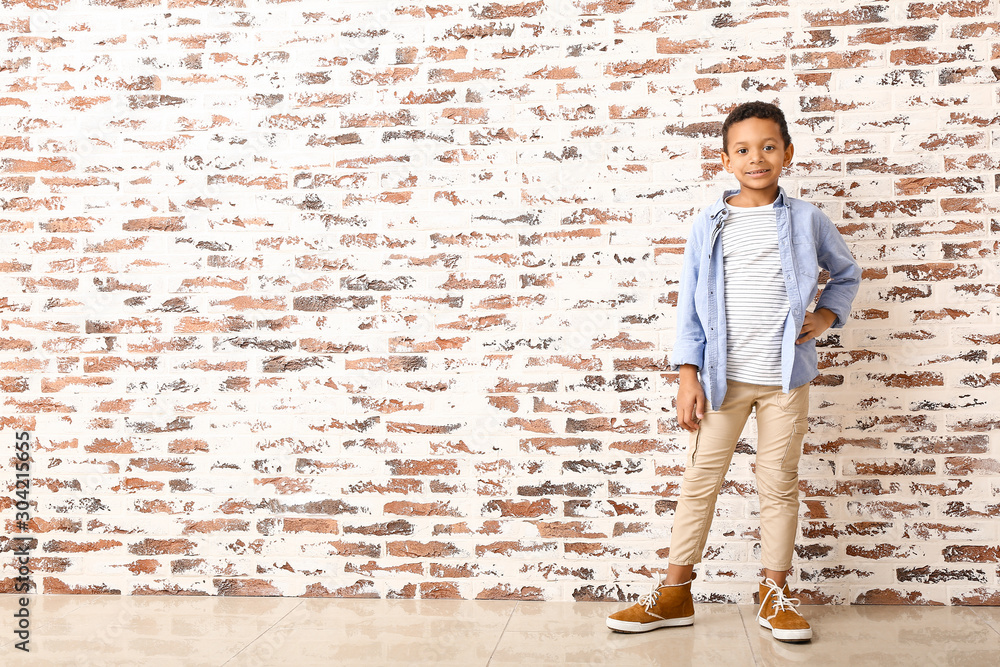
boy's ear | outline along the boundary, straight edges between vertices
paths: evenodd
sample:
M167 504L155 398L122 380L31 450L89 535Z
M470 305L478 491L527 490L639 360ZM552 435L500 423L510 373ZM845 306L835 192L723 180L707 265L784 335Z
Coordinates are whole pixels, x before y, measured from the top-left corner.
M720 153L721 160L725 170L730 173L733 173L729 157L727 153L723 149Z
M794 153L794 144L790 143L785 150L783 165L786 167L790 166Z

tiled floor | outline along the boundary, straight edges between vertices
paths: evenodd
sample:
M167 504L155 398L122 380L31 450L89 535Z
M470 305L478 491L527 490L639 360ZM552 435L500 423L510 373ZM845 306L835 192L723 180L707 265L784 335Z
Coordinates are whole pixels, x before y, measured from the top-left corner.
M802 607L814 628L814 639L805 645L775 642L755 621L753 606L696 604L696 625L635 635L614 634L604 627L604 617L622 605L609 603L281 598L98 596L33 596L30 603L30 654L14 649L13 620L17 597L0 596L4 626L0 631L0 665L19 665L142 665L220 666L395 665L653 665L721 667L791 665L864 667L927 666L995 667L1000 664L1000 608L863 606Z

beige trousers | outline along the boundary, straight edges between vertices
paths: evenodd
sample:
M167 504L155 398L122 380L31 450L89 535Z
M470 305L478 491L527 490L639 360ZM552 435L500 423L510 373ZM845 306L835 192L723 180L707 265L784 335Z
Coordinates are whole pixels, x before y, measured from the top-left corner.
M676 506L668 562L678 565L690 565L701 562L715 510L716 501L740 435L752 409L756 409L758 440L755 466L756 482L760 504L761 561L764 568L783 572L790 568L797 526L799 501L798 468L803 439L808 429L809 382L784 394L779 387L729 381L724 403L716 410L706 409L698 430L691 434L679 500Z

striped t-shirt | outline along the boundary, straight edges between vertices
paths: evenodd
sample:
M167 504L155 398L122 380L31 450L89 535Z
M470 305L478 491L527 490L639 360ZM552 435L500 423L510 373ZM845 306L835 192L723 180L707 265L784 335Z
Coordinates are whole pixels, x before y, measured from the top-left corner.
M781 385L781 342L784 325L789 309L779 253L776 216L772 205L756 207L734 207L727 202L728 215L721 233L724 262L725 308L727 323L727 379L762 385Z

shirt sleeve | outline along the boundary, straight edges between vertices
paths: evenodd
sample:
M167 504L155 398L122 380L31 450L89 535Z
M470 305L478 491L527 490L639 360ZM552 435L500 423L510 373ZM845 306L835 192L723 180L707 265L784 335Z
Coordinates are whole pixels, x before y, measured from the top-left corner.
M672 371L678 371L681 365L690 364L697 366L700 371L703 364L706 339L702 324L698 316L695 301L695 292L698 281L703 231L701 216L694 223L691 234L685 245L678 300L675 343L670 358Z
M842 328L848 319L853 301L859 289L862 272L838 229L826 215L820 212L820 221L823 230L817 250L817 259L819 266L829 272L830 278L822 290L815 309L826 308L833 312L836 317L830 328Z

